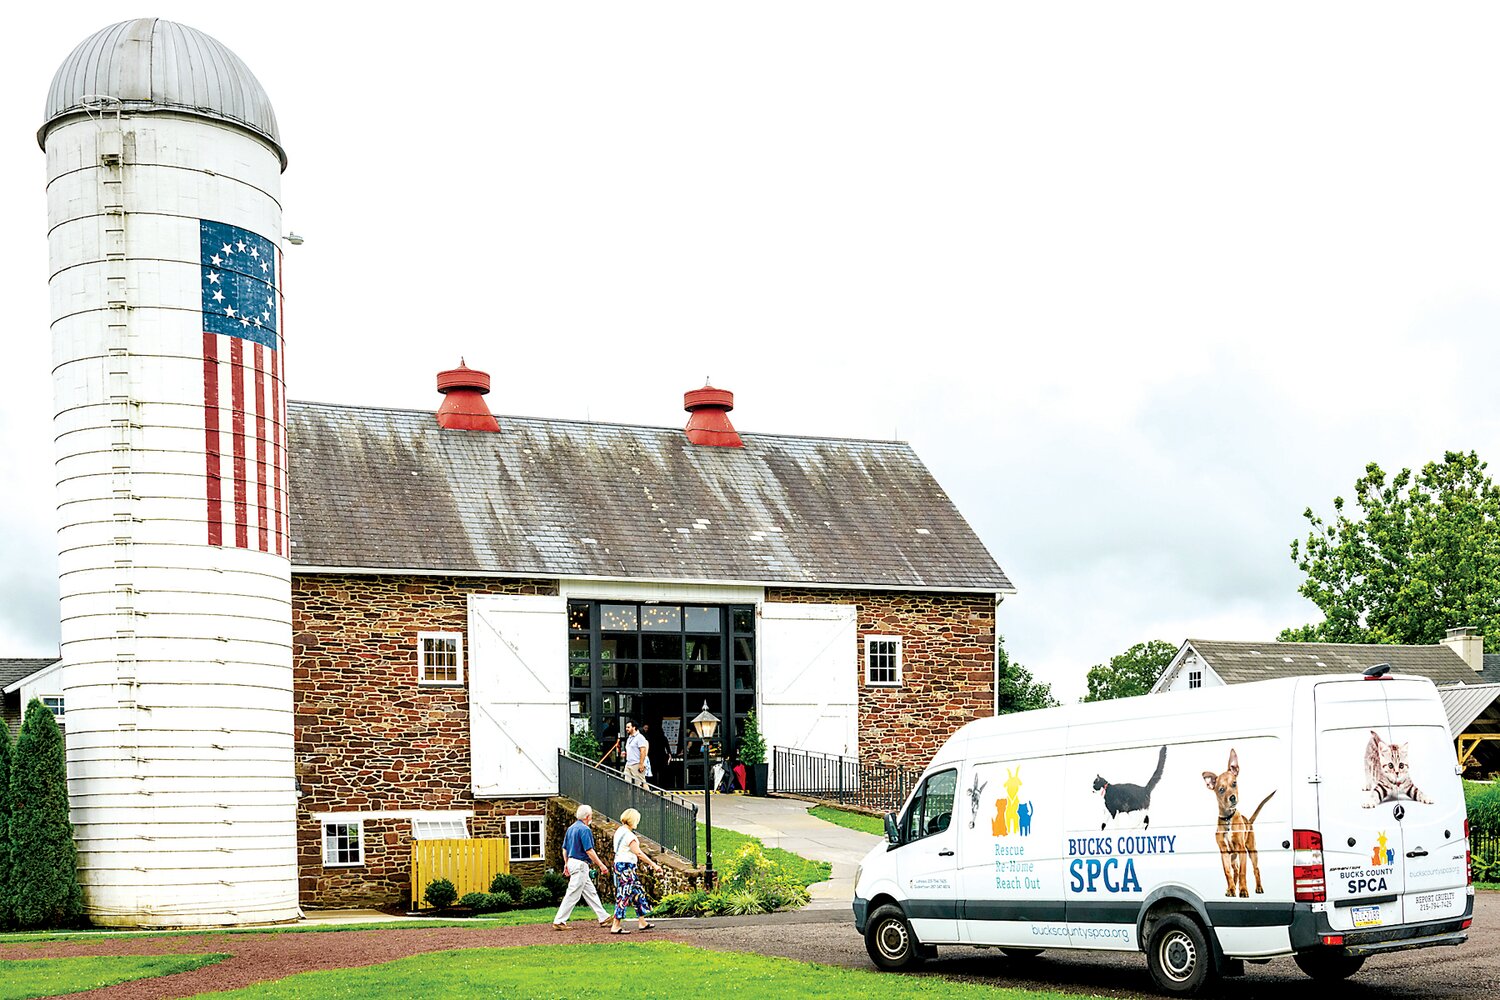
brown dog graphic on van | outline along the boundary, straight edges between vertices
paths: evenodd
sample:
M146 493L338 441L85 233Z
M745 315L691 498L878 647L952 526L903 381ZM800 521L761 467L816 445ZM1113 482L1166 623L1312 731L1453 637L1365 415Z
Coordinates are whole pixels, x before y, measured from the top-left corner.
M1216 839L1227 884L1226 896L1249 897L1246 866L1247 858L1254 872L1256 893L1263 893L1253 826L1260 811L1274 794L1274 790L1264 798L1248 818L1238 810L1238 779L1240 768L1236 751L1231 748L1226 771L1221 774L1205 771L1202 776L1207 788L1215 794L1218 802L1218 817Z

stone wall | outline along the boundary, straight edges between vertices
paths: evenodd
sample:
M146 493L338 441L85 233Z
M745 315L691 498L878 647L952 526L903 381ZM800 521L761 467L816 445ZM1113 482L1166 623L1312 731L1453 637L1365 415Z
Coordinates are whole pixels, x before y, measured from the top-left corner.
M475 801L470 792L469 713L467 686L418 686L416 644L418 631L467 631L467 599L470 594L556 594L555 581L447 577L296 574L292 584L295 756L300 789L298 832L300 892L304 907L403 905L409 896L411 828L409 819L365 819L365 864L348 868L322 866L321 826L312 815L327 812L473 810L472 837L504 836L506 816L542 815L543 799ZM514 865L512 869L531 885L546 868L540 861Z
M768 587L765 601L857 605L856 653L859 699L859 753L861 760L924 768L947 737L967 722L993 714L996 610L993 594L918 593L891 591L838 591ZM864 635L899 635L902 640L902 686L882 687L865 685Z
M703 886L704 872L702 868L693 868L674 855L662 850L659 845L642 834L644 850L666 870L660 874L648 866L641 866L638 872L649 901L654 904L667 894L693 891ZM562 838L568 827L574 822L578 803L565 797L553 797L547 804L545 867L564 872ZM606 867L594 882L607 908L613 905L614 897L612 870L614 862L613 838L620 825L595 811L590 825L595 841L595 852Z

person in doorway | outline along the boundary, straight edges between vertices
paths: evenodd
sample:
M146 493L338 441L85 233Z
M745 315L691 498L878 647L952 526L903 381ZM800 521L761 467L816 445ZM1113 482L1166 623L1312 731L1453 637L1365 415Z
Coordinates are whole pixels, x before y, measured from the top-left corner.
M647 769L647 776L653 784L663 787L668 785L669 755L664 738L659 732L659 727L654 729L649 723L643 723L640 730L648 742Z
M625 724L626 743L623 773L626 779L643 787L648 787L647 777L649 773L649 743L643 734L639 732L633 720L628 720Z
M592 877L593 870L603 870L604 866L597 855L590 825L592 807L582 803L575 812L575 823L569 826L563 838L563 852L565 860L565 873L569 879L568 887L553 922L553 929L557 931L571 930L568 920L580 897L594 913L601 927L611 924L610 915L602 905Z
M629 807L620 816L621 824L614 837L614 868L615 906L611 934L629 934L623 925L628 906L634 906L638 920L637 930L648 930L655 926L648 919L651 910L644 889L639 878L639 864L648 864L659 873L663 871L662 867L645 853L635 829L641 818L638 810Z

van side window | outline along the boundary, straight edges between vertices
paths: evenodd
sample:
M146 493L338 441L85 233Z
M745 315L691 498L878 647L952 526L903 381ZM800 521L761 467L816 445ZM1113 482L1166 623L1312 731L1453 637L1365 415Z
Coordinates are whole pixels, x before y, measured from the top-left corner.
M946 770L929 776L914 796L903 823L903 842L908 843L946 830L951 822L957 784L957 770Z

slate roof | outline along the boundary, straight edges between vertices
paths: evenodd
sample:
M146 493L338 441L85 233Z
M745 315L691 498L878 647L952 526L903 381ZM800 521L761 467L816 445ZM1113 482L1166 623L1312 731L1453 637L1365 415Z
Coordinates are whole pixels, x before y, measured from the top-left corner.
M1426 676L1439 685L1478 684L1482 678L1457 653L1443 645L1349 644L1303 642L1229 642L1189 639L1188 643L1227 685L1275 678L1322 673L1361 673L1369 666L1383 662L1391 664L1392 672Z
M60 661L57 656L47 658L0 658L0 691L12 684Z
M432 412L289 402L293 567L483 572L521 575L1014 592L1011 582L907 443L743 434L744 449L693 446L680 429L498 415L500 433L440 429Z

